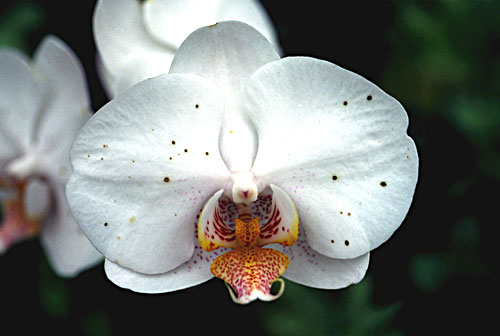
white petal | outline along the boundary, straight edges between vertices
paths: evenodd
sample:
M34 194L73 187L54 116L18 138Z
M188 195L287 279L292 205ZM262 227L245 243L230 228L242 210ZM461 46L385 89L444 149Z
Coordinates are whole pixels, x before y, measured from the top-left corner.
M268 64L257 71L248 81L246 106L257 127L259 138L259 150L252 170L263 183L275 183L291 196L298 210L300 222L306 232L309 245L323 255L336 258L356 258L375 248L388 239L403 221L412 200L417 178L418 159L414 143L406 134L408 123L407 115L403 108L396 100L362 77L327 62L309 58L285 58Z
M107 97L110 99L114 98L115 94L115 78L111 73L105 66L103 62L102 57L98 52L95 58L96 71Z
M229 178L229 173L218 153L217 138L224 107L222 98L214 86L208 81L200 77L191 75L164 75L141 82L113 100L96 113L82 129L73 146L71 157L74 171L67 186L67 194L72 211L80 226L91 241L105 257L137 272L152 274L169 271L189 259L193 255L194 241L192 226L207 199Z
M271 22L265 10L259 2L254 0L185 0L181 1L163 0L145 1L143 14L145 25L150 34L166 44L178 48L190 33L201 27L211 25L221 21L234 20L246 23L254 27L276 46L278 46L277 37Z
M273 47L258 31L246 24L240 22L226 21L213 26L201 28L192 33L181 45L171 66L170 73L187 73L196 74L213 80L224 94L226 106L224 120L220 135L220 152L227 165L232 172L243 171L250 169L255 157L257 146L257 140L254 127L248 120L242 108L242 97L244 86L250 75L263 65L279 58L279 56Z
M126 288L136 292L145 293L162 293L169 292L195 286L213 278L210 267L214 259L229 250L223 248L210 252L204 251L196 240L195 245L194 253L191 259L174 269L168 272L159 274L146 274L135 272L129 269L116 264L106 259L105 262L105 271L108 278L115 284L123 288Z
M120 94L129 88L145 79L152 78L161 74L167 74L170 68L170 65L174 57L173 52L166 52L162 53L137 53L132 57L129 60L121 69L117 75L114 84L114 95Z
M42 97L44 93L40 81L36 79L28 63L27 57L16 51L8 49L2 49L0 52L0 166L16 154L19 154L26 149L33 139L33 134L35 125L39 112Z
M136 60L136 68L133 68L139 73L134 77L140 77L140 74L145 72L141 68L142 64L149 69L159 63L152 64L148 55L153 55L153 59L161 59L161 55L165 55L164 59L161 63L157 75L162 74L164 69L169 67L173 53L175 53L175 49L168 48L167 46L162 44L147 32L142 21L142 2L135 0L100 0L97 4L94 12L93 21L94 37L98 51L106 69L108 70L112 77L117 78L123 70L131 61ZM144 63L137 66L137 61L142 56ZM129 71L132 66L128 66ZM112 94L116 95L117 91Z
M44 38L35 52L34 61L34 66L37 72L42 76L47 92L47 96L38 122L37 135L39 145L42 149L43 154L41 158L43 167L48 173L62 181L66 181L71 171L69 156L70 147L79 130L90 117L90 100L83 68L76 56L64 42L54 36Z
M325 289L336 289L343 288L361 281L366 273L369 262L369 253L363 255L353 259L338 259L325 257L310 248L305 238L303 229L300 229L298 241L293 246L272 245L272 247L283 252L289 257L290 261L289 267L283 275L285 278L306 286Z
M54 193L55 205L52 212L44 219L40 236L42 245L49 261L55 272L61 276L68 277L72 277L102 261L103 257L91 244L82 232L73 218L70 211L64 192L64 185L52 183Z

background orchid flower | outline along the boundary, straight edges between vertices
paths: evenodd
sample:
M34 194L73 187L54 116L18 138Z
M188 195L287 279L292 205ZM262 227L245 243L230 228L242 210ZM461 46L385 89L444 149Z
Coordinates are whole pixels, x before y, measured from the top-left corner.
M186 288L208 280L215 274L229 283L236 292L235 302L245 303L257 298L271 300L270 285L285 269L284 278L312 287L333 289L345 287L362 279L367 269L369 252L387 240L401 224L409 208L416 184L418 160L414 143L406 134L409 119L400 104L366 79L328 62L306 57L280 58L271 43L255 29L243 23L231 21L196 30L180 46L168 74L141 82L117 97L96 113L82 129L73 146L71 157L74 170L66 187L69 204L82 230L105 257L105 273L115 284L138 292L157 293ZM241 254L245 246L260 248L268 243L276 258L258 258L222 257L230 249ZM247 278L245 273L254 271L265 276ZM239 217L244 222L241 228L234 222ZM254 217L259 217L260 224L251 224Z
M102 260L102 256L92 246L79 229L70 212L64 192L65 184L71 172L69 157L70 146L78 130L90 118L89 99L84 74L79 61L70 49L60 40L52 35L44 39L35 52L33 62L17 50L0 49L0 182L3 217L0 229L0 252L4 253L13 243L40 233L41 241L47 256L55 271L62 276L72 276Z
M181 1L163 0L148 1L128 0L99 0L95 9L93 23L95 40L98 51L98 69L104 86L109 96L113 97L118 93L145 79L168 73L172 61L177 50L186 37L197 28L210 25L225 20L237 20L250 24L258 30L278 48L278 41L272 24L263 6L256 0L185 0Z

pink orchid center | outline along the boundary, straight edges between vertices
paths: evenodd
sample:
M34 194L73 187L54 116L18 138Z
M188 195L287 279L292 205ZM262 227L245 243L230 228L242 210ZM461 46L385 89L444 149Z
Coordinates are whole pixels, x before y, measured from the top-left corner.
M3 202L3 216L2 223L0 223L0 254L4 253L10 246L17 242L33 237L39 232L41 225L41 219L39 216L35 217L30 217L26 214L24 201L24 197L26 189L26 181L0 179L0 187L14 190L15 196Z
M261 197L255 204L266 204L265 208L258 205L254 207L232 202L224 198L219 199L220 194L216 194L213 198L209 200L200 218L198 236L201 247L208 251L222 247L234 249L225 253L214 260L210 269L213 275L225 281L228 286L233 302L245 304L257 299L269 301L279 298L284 290L284 282L279 278L286 270L289 264L289 258L284 254L276 250L262 247L268 244L277 243L287 246L293 245L297 239L298 233L298 220L293 204L288 208L282 204L282 199L277 201L269 195ZM271 285L277 281L281 283L281 288L276 295L271 294ZM237 213L227 211L229 201L237 209ZM260 214L266 219L265 224L261 225ZM235 228L230 227L228 222L231 217ZM294 213L284 213L292 209ZM277 196L281 195L281 190Z

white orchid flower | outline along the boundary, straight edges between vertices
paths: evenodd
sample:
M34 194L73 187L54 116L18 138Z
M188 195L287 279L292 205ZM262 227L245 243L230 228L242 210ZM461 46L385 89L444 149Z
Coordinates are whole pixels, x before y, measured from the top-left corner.
M65 184L71 172L69 157L70 146L77 132L90 117L89 98L83 70L77 58L65 44L53 35L44 39L35 52L34 60L30 61L23 53L9 49L0 49L0 182L3 220L0 226L0 253L4 253L11 245L18 241L40 233L41 241L49 261L57 273L63 276L73 276L103 259L79 229L70 212L64 192Z
M148 0L144 1L136 0L99 0L94 11L93 24L95 40L98 52L97 61L99 73L106 91L110 97L112 97L142 80L163 74L167 74L175 54L180 45L189 34L198 28L227 20L237 20L249 24L258 30L279 49L278 40L271 21L264 8L258 0Z
M143 293L161 293L193 286L216 276L225 280L237 292L231 296L237 303L246 303L255 299L270 300L282 294L271 295L270 286L282 273L285 278L312 287L333 289L345 287L362 279L367 269L369 252L387 240L400 225L409 209L417 179L418 158L414 143L406 134L408 116L399 102L365 79L328 62L306 57L280 58L271 44L257 31L245 23L230 21L196 30L180 46L169 73L139 83L107 104L90 119L74 142L70 158L74 169L67 186L69 204L81 228L106 259L105 268L108 278L119 286Z

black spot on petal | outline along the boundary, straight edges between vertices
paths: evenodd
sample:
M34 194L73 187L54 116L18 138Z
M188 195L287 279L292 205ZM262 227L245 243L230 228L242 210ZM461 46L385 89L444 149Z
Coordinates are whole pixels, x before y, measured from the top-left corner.
M369 101L370 101L374 98L370 95L368 95L366 99Z
M346 246L350 246L348 245L350 244L348 240L345 240L344 243Z
M169 177L165 177L164 180L165 183L168 183L170 181Z
M385 187L387 186L387 183L385 181L381 181L383 182L380 182L380 186Z

